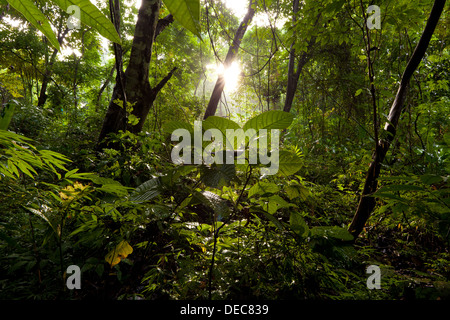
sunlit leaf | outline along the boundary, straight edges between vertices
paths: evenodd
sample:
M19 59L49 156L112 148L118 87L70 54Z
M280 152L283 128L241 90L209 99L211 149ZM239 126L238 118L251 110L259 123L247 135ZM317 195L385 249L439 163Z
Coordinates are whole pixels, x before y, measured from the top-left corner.
M300 157L294 153L288 151L282 150L279 153L279 165L278 174L287 176L295 174L302 166L303 165Z
M259 181L249 189L248 194L248 198L252 197L256 195L260 195L262 196L268 194L274 194L279 192L279 188L275 183L269 182Z
M60 50L60 45L54 33L48 20L42 12L35 5L32 0L7 0L11 6L24 15L25 18L35 27L44 34L53 46L58 50Z
M164 3L169 10L173 17L178 21L187 29L200 38L201 38L200 31L201 30L200 23L200 0L163 0Z
M126 258L127 256L133 252L133 248L131 247L127 241L123 240L105 256L105 261L107 262L113 267L118 264L121 260Z
M107 39L111 41L116 43L121 44L121 40L114 26L110 20L94 5L88 0L53 0L60 8L66 11L69 6L74 5L78 6L80 9L80 20L85 24L93 28L99 32L103 36Z
M293 114L287 112L275 110L271 110L258 115L251 119L247 121L243 127L244 131L248 129L253 129L257 130L264 129L287 129L292 122L294 117Z

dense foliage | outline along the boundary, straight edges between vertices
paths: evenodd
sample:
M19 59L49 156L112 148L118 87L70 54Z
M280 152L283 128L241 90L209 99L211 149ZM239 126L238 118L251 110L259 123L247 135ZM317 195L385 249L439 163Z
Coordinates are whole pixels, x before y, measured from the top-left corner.
M225 136L226 129L281 129L278 174L261 175L263 165L250 163L174 164L170 155L176 142L170 136L177 127L194 133L193 122L202 119L218 74L215 66L224 61L242 17L222 0L200 0L201 21L172 10L173 1L163 1L160 19L171 13L176 17L154 40L149 73L150 87L159 89L141 131L120 130L109 135L109 147L98 149L98 138L120 74L116 72L117 47L98 34L114 41L113 24L100 27L84 19L80 29L66 29L67 13L56 2L30 1L55 27L44 35L9 4L22 1L0 1L0 299L450 299L450 195L449 191L450 157L450 17L447 3L425 55L412 79L394 140L382 165L375 209L356 240L347 230L358 204L376 139L390 111L403 71L424 29L433 1L379 1L382 29L365 29L367 1L302 1L295 11L291 0L252 0L256 13L241 42L235 61L241 66L234 88L228 77L216 115L202 121L203 129L216 128ZM138 8L130 1L120 1L120 39L124 67L129 63ZM300 71L292 106L288 112L284 111L291 56ZM72 264L81 267L81 290L68 290L66 268ZM381 266L381 290L368 290L366 267ZM134 112L138 105L115 100L124 111L127 128L140 122ZM111 17L108 2L97 1L95 14ZM176 67L163 87L157 85Z

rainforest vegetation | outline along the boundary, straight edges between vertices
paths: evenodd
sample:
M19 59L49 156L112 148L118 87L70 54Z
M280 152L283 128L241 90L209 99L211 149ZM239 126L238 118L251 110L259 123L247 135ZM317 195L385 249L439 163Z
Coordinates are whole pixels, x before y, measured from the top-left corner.
M0 299L74 300L95 299L118 300L235 300L254 299L277 300L441 300L450 299L450 128L450 5L444 0L314 0L96 0L0 0Z

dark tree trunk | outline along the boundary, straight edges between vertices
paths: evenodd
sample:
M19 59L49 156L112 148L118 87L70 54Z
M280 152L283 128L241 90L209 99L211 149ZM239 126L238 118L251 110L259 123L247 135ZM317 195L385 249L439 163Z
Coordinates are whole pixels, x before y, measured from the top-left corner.
M237 54L243 37L246 31L248 26L253 18L255 12L256 0L251 0L249 3L248 10L242 21L239 26L235 34L232 44L229 49L227 55L223 64L225 70L231 65ZM225 83L224 78L222 74L220 74L217 80L209 101L207 108L204 115L204 119L206 119L210 116L213 116L216 112L218 104L221 98L222 93L224 89Z
M43 76L43 78L38 99L38 105L36 106L40 107L44 106L47 100L48 96L47 94L46 94L49 82L51 81L52 69L55 62L58 51L57 49L54 49L51 56L49 60L46 61L46 67ZM66 28L63 33L58 35L58 40L60 44L61 45L63 41L69 30L69 29ZM60 26L60 31L61 29L61 24Z
M175 70L175 67L155 88L151 88L149 81L149 70L152 52L153 43L157 33L161 32L165 27L173 21L173 18L168 16L158 23L158 18L161 4L161 0L143 0L138 14L130 57L129 63L121 81L117 78L116 83L104 121L103 126L98 141L97 149L100 150L108 145L105 139L110 133L116 133L122 130L128 130L133 133L139 133L142 129L149 111L156 96L163 86L170 78ZM139 118L139 122L135 125L129 125L127 121L127 116L126 109L121 107L114 101L125 101L133 105L133 109L132 114Z
M294 32L294 39L292 43L290 48L288 70L288 79L286 93L286 97L285 104L283 109L285 112L289 112L291 108L293 101L294 96L297 86L299 77L301 70L300 66L297 67L297 73L295 70L295 47L294 49L295 41L295 30ZM293 21L294 27L297 20L296 15L298 11L299 5L299 0L294 0L293 5ZM303 58L303 54L301 58Z
M301 73L303 68L309 60L311 55L308 53L314 45L316 37L312 37L308 44L307 51L302 52L299 57L296 56L296 52L294 47L295 43L296 35L294 29L294 39L291 45L289 54L288 75L288 79L286 91L286 97L284 106L283 111L290 112L293 102L294 98L297 88L299 77ZM293 5L293 21L294 27L297 21L296 14L298 13L299 5L299 0L294 0ZM318 22L320 15L316 19L316 26ZM298 59L297 65L295 68L295 64L297 57Z
M294 70L295 58L295 50L291 45L291 51L289 60L288 75L288 80L286 92L286 97L284 106L283 111L290 112L293 102L297 87L300 74L304 66L305 66L309 59L307 52L302 52L298 61L296 70Z
M350 233L356 238L363 229L365 224L376 205L376 199L371 195L375 192L377 188L381 165L394 138L396 133L396 129L404 104L410 79L418 66L424 55L444 7L446 0L435 0L434 4L425 28L421 37L408 63L402 76L401 82L394 101L391 107L387 122L384 128L385 137L380 139L373 155L373 160L370 164L367 174L363 190L357 210L349 227Z

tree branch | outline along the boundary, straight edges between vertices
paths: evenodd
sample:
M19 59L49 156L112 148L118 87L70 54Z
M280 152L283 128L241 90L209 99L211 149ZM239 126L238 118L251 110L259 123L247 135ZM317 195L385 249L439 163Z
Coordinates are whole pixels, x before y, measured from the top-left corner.
M170 14L165 17L161 19L158 20L155 32L155 38L168 26L174 21L172 14Z
M175 71L177 70L177 67L174 67L157 85L153 88L151 89L154 97L156 97L156 96L159 92L165 85L170 79Z

